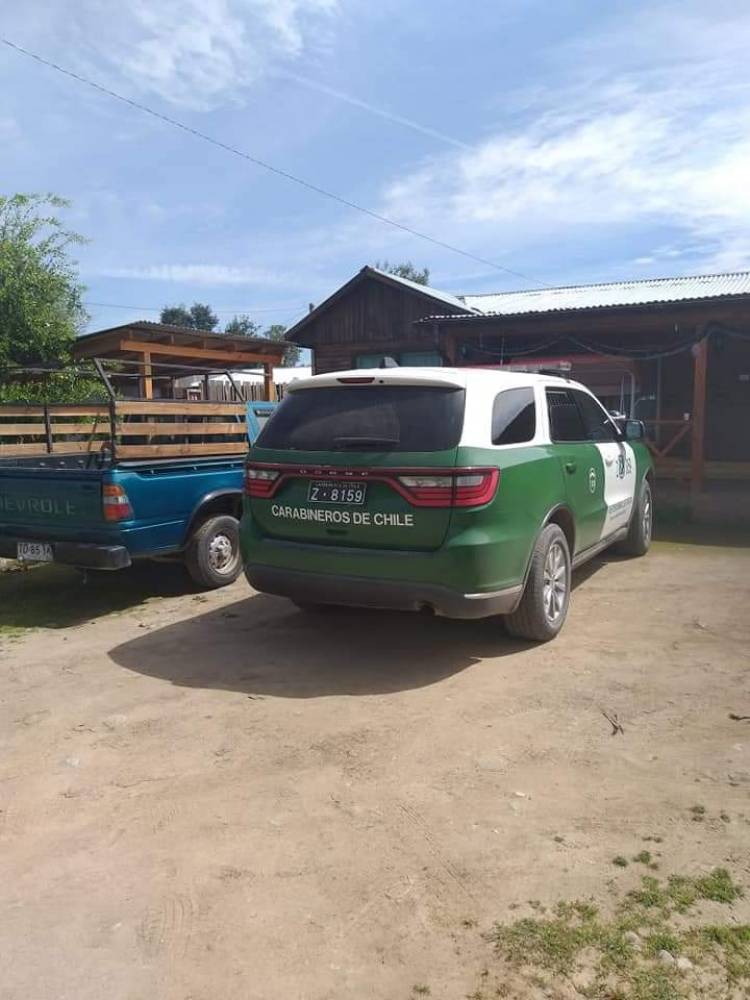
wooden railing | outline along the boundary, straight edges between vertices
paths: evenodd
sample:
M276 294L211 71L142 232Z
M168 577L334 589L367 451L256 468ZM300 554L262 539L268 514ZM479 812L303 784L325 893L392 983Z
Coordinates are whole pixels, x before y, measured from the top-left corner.
M687 436L692 427L692 420L688 419L663 419L646 421L647 434L645 442L651 451L656 461L663 459ZM661 434L658 435L660 439L658 443L647 433L653 428L659 429L663 427L667 428L669 432L676 428L667 441L663 443Z
M118 400L112 404L78 405L0 405L0 456L30 457L34 456L109 453L119 458L160 458L188 456L241 454L247 450L245 404L177 401L136 401Z
M184 456L241 454L247 451L246 422L246 405L242 403L163 401L118 401L115 405L116 424L114 445L116 455L121 458L178 457Z

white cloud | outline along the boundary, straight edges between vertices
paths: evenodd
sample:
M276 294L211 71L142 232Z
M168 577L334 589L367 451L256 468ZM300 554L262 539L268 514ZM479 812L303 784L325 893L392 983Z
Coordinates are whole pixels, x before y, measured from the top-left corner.
M111 85L142 96L155 94L170 103L194 109L208 109L237 96L275 65L289 63L325 42L340 0L136 0L115 4L100 0L38 0L38 4L26 5L12 12L7 31L30 43L45 37L64 62L100 80L105 73ZM45 8L44 17L39 17L38 5Z
M209 287L253 285L283 285L287 279L284 274L252 266L235 266L215 264L162 264L139 267L106 268L96 272L99 276L115 278L190 284Z
M672 31L669 63L643 66L604 78L593 57L587 63L585 79L528 104L525 126L494 135L471 150L434 156L386 187L381 211L390 217L496 259L504 250L540 247L547 257L552 240L564 254L566 242L612 233L644 234L664 227L680 234L673 254L644 244L638 262L642 266L667 258L679 259L683 267L749 266L750 194L750 90L745 53L750 45L750 12L739 14L720 31L711 23L704 34L694 18L690 31ZM696 58L695 38L712 38L711 57ZM635 59L629 36L619 35L619 43ZM648 47L654 43L653 24ZM675 12L675 23L685 27Z

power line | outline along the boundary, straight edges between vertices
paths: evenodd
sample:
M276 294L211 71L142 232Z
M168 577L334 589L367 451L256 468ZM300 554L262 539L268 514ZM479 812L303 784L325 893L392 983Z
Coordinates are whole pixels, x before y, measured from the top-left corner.
M469 252L396 221L358 204L258 158L169 116L155 110L57 64L1 36L3 44L33 60L95 90L243 159L272 173L360 213L415 237L504 273L542 286L549 287L546 283Z
M265 307L244 307L217 309L212 308L212 312L220 314L250 314L274 312L284 312L294 309L299 309L300 313L306 310L307 306L295 303ZM114 303L99 302L91 300L84 300L84 305L105 308L111 308L145 312L161 312L163 307L151 307Z

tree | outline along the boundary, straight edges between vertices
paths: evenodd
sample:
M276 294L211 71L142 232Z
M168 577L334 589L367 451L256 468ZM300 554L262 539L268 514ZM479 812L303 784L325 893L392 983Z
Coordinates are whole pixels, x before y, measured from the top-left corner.
M301 348L297 345L293 345L287 348L283 356L282 363L288 367L293 367L299 364L301 353ZM273 340L284 340L287 329L284 325L278 324L273 324L267 328L263 335L265 338Z
M208 304L196 302L188 309L183 303L176 306L166 306L161 310L160 322L169 325L181 326L194 329L209 331L214 331L220 320Z
M421 285L429 285L430 270L427 268L420 270L410 261L403 262L396 264L391 264L386 260L381 262L379 261L374 264L377 269L393 275L407 279Z
M246 314L240 314L234 316L226 325L224 332L229 335L234 336L256 337L260 335L260 325L255 322Z
M0 370L12 365L59 364L69 360L71 346L77 334L82 330L87 317L82 302L83 288L79 281L75 262L69 258L70 248L83 242L83 237L66 229L55 214L56 210L68 207L68 201L53 195L18 194L0 198Z

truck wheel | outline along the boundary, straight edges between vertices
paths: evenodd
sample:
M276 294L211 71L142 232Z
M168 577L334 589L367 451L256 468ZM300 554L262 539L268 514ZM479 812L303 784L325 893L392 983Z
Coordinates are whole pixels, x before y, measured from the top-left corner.
M632 514L627 536L615 546L615 551L626 556L637 557L645 555L650 547L653 529L653 503L651 487L647 479L642 482L640 493Z
M207 589L216 589L232 583L238 578L242 567L239 545L239 527L237 519L229 515L213 516L201 523L193 533L188 543L185 555L185 563L192 578L199 585Z
M515 636L541 642L552 640L561 629L568 612L571 578L571 560L567 539L559 526L552 524L546 526L537 539L532 555L530 569L522 598L516 611L506 617L506 625L509 632Z

